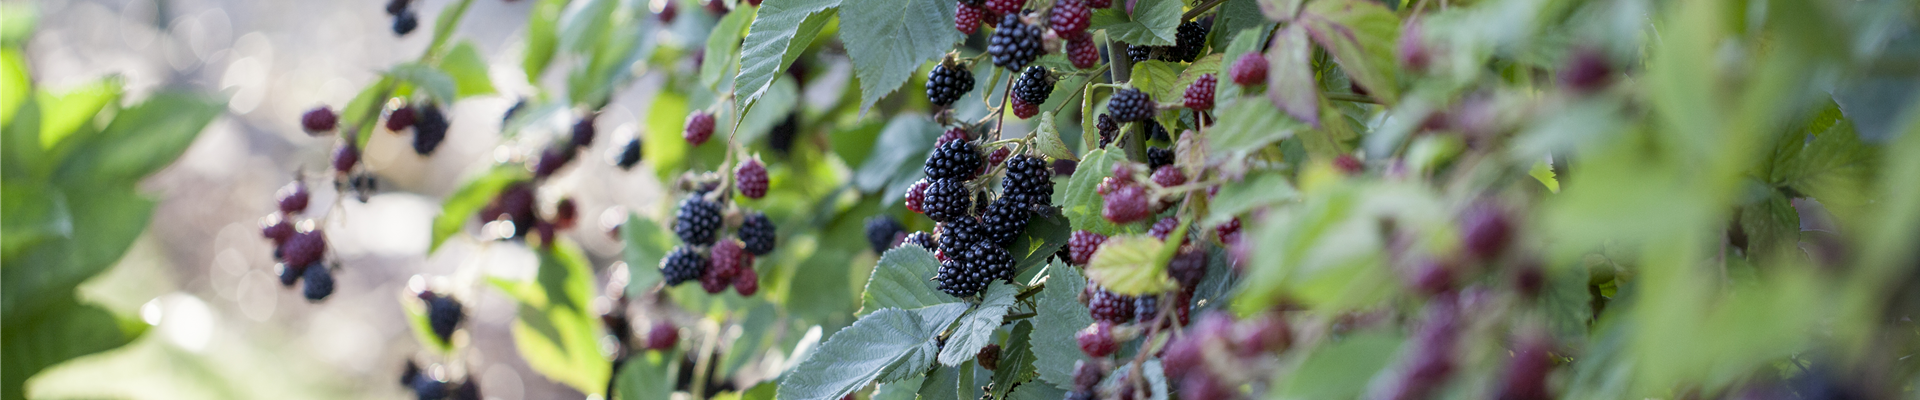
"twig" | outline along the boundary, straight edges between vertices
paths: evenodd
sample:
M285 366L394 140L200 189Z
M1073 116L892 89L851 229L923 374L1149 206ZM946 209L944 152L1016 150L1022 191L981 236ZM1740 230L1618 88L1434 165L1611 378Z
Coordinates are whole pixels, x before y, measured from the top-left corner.
M1224 2L1226 0L1209 0L1182 14L1182 22L1188 22L1199 15Z
M1323 93L1330 100L1374 104L1380 104L1378 101L1368 96L1348 93Z

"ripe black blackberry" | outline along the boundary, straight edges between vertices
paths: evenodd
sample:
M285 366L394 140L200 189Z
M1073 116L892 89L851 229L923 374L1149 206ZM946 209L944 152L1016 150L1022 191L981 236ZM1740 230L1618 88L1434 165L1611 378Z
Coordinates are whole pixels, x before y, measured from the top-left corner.
M1019 235L1024 232L1031 215L1026 204L1004 196L991 202L980 218L985 235L989 243L1002 247L1012 244Z
M573 146L556 143L543 150L535 165L534 176L537 179L547 178L572 161L575 153Z
M683 242L694 245L709 245L713 243L722 223L721 206L714 202L708 201L701 195L692 195L682 201L674 224L674 232Z
M1016 12L1007 12L1003 17L998 27L989 39L988 51L992 56L994 65L1013 71L1019 71L1039 57L1044 50L1042 40L1043 33L1041 28L1023 23Z
M876 254L884 253L891 248L896 237L904 234L904 226L896 219L890 216L883 215L870 218L866 221L865 228L866 239Z
M1008 163L1006 176L1002 182L1002 196L1024 206L1029 210L1036 211L1051 204L1051 197L1054 191L1049 165L1042 158L1026 155L1019 155Z
M296 283L304 273L306 268L311 268L322 264L316 263L306 267L300 267L288 265L284 263L276 263L276 270L280 283L286 287L290 287Z
M408 34L418 27L418 16L413 10L409 9L402 11L396 16L392 25L392 31L397 35L403 36Z
M1117 91L1109 100L1108 110L1116 122L1133 122L1149 119L1155 107L1150 97L1140 89L1128 88Z
M443 399L448 395L447 383L433 378L426 374L417 374L410 386L418 399L426 400L429 399Z
M930 251L938 250L940 242L930 233L923 231L916 231L907 235L900 245L914 245Z
M1102 113L1097 117L1096 128L1100 139L1098 147L1105 147L1113 141L1118 136L1119 128L1118 122L1114 120L1110 114L1106 113Z
M941 283L941 289L951 295L958 297L968 297L976 294L987 286L992 280L1006 280L1011 278L1014 260L1009 252L998 246L983 242L975 243L960 256L951 258L942 264L936 277Z
M1211 26L1211 18L1202 18L1183 23L1177 28L1175 45L1164 52L1166 57L1171 61L1188 62L1194 61L1204 50L1206 39Z
M390 0L385 7L385 11L390 15L397 15L408 9L411 2L410 0Z
M923 207L926 216L937 222L948 222L971 215L972 203L972 198L965 184L961 181L950 179L933 179L923 194Z
M966 297L971 296L984 289L990 279L971 269L970 265L961 257L952 256L941 263L935 278L940 284L940 290L956 297Z
M974 89L975 79L971 72L962 66L949 63L942 63L934 67L929 73L925 89L927 97L930 103L943 107L950 106L964 95Z
M705 255L691 247L685 245L674 248L662 262L661 271L665 283L669 286L676 286L685 282L697 279L704 274L710 263Z
M464 319L463 305L450 296L438 295L430 292L420 294L426 305L430 328L436 337L446 342Z
M796 114L790 113L782 123L774 127L770 132L768 136L769 146L779 152L785 154L790 152L799 129L799 121Z
M962 217L939 225L936 229L939 235L938 248L942 253L950 258L957 258L964 254L975 243L986 241L986 234L985 229L976 218L968 217Z
M972 142L961 140L955 140L939 146L930 154L923 167L923 171L927 177L934 179L945 179L962 181L972 179L981 166L983 161L977 147Z
M590 147L596 135L596 129L594 125L594 118L591 114L580 119L572 126L571 133L571 145L578 147Z
M415 132L413 147L418 155L430 155L444 140L449 127L449 123L446 117L436 105L428 103L417 112L417 119L414 124Z
M308 301L319 301L329 296L334 291L334 280L329 270L325 265L317 263L305 268L302 274L302 280L304 280L303 295Z
M1135 298L1133 305L1135 318L1136 322L1150 324L1159 316L1159 297L1154 295L1148 295Z
M1029 104L1036 105L1045 104L1054 88L1054 81L1049 70L1041 66L1031 66L1026 69L1015 83L1013 96Z
M1096 321L1106 321L1118 324L1130 322L1134 316L1133 298L1113 293L1103 288L1094 288L1088 303L1091 315Z
M1147 138L1150 140L1167 141L1172 141L1168 131L1159 121L1149 118L1140 122L1146 124L1148 134Z
M629 170L641 160L642 154L642 141L637 137L628 141L623 147L616 160L616 164L623 170Z
M1153 51L1155 47L1134 45L1129 45L1127 48L1128 57L1134 62L1141 62L1150 59Z
M756 255L766 255L774 249L776 240L774 224L765 213L757 211L753 211L747 214L738 232L738 237L743 241L745 249L750 253Z
M512 237L522 237L532 229L537 221L537 214L534 209L535 195L533 186L526 182L517 182L507 186L486 206L479 212L478 219L484 223L499 220L506 220L513 223L514 233Z
M1149 170L1157 170L1161 167L1173 164L1175 161L1175 154L1169 149L1161 147L1148 147L1146 152L1149 166Z

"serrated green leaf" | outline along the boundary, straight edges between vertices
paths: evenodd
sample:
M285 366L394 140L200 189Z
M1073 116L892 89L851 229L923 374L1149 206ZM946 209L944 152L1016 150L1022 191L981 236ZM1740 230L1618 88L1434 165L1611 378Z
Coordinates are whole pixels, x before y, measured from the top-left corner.
M1023 233L1011 244L1007 248L1016 258L1015 271L1018 282L1024 282L1033 274L1038 272L1036 267L1045 263L1065 245L1071 234L1067 219L1056 210L1049 210L1034 215L1029 221Z
M1310 128L1306 124L1280 113L1273 112L1270 104L1259 99L1249 98L1238 102L1226 109L1218 112L1220 120L1218 126L1208 131L1207 146L1217 157L1226 157L1238 154L1251 154L1275 142L1285 139Z
M441 104L450 105L456 98L456 85L452 77L441 71L416 63L405 63L393 67L387 74L397 80L411 84L415 87L427 92L434 101Z
M899 115L888 121L874 147L882 151L870 152L854 174L853 181L855 187L866 193L873 193L886 188L893 183L917 180L921 174L921 162L930 150L941 131L940 127L922 116L910 115Z
M999 361L993 375L993 399L1006 399L1017 386L1023 387L1028 386L1051 388L1050 386L1037 384L1033 385L1020 385L1036 377L1033 365L1034 358L1031 348L1030 337L1034 327L1029 321L1019 321L1011 330L1006 341L1006 345L1001 348ZM1060 398L1059 394L1054 398Z
M361 89L349 103L341 109L339 124L345 129L356 129L360 132L355 139L355 146L364 149L373 136L377 127L379 120L379 110L383 107L395 84L394 77L383 75L379 80Z
M1104 201L1096 190L1101 181L1111 174L1112 164L1126 159L1122 152L1110 152L1103 148L1088 152L1069 180L1064 192L1066 197L1062 204L1062 213L1069 219L1074 230L1088 230L1096 233L1109 234L1117 232L1118 227L1105 219L1101 214Z
M971 359L983 348L991 342L1009 308L1013 305L1018 288L1001 281L993 281L982 296L982 302L962 317L939 354L939 360L942 365L954 366Z
M1034 146L1043 154L1054 159L1077 160L1077 158L1059 137L1058 130L1055 126L1055 115L1050 111L1041 113L1040 121L1037 125L1035 135Z
M1320 121L1320 97L1319 86L1314 80L1314 74L1311 64L1312 47L1308 40L1307 30L1300 25L1290 25L1274 34L1266 54L1269 65L1266 95L1268 100L1294 118L1310 125L1318 126Z
M795 0L768 2L759 8L741 48L741 64L734 91L735 96L743 106L759 99L780 72L793 62L829 21L835 16L840 0Z
M1398 71L1394 51L1399 35L1399 17L1380 3L1368 0L1320 0L1310 2L1298 19L1318 44L1327 50L1350 78L1368 91L1369 96L1389 105L1398 103ZM1274 63L1269 71L1283 71L1286 67Z
M1776 172L1784 184L1820 201L1824 205L1838 212L1849 212L1870 203L1868 183L1872 181L1875 170L1876 150L1860 141L1851 121L1842 120L1816 136L1787 163Z
M1132 296L1159 293L1178 287L1165 273L1165 264L1159 256L1166 244L1152 237L1140 235L1118 235L1110 238L1100 246L1086 268L1087 277L1111 292Z
M1013 400L1054 400L1064 398L1066 391L1056 387L1046 385L1024 384L1014 389L1006 398Z
M598 340L603 331L599 320L588 309L594 278L583 253L569 241L559 241L549 250L539 250L540 265L535 281L514 282L495 280L490 282L514 297L519 304L519 311L512 329L515 347L531 368L551 380L565 384L583 393L604 395L611 372L610 365L601 354Z
M626 289L629 295L637 297L646 291L651 289L654 284L663 280L659 267L661 261L677 243L677 237L668 233L659 223L637 214L630 214L627 222L622 225L620 230L624 247L622 254L623 259L628 265L629 281Z
M486 61L471 42L463 41L452 48L446 57L440 61L439 68L455 82L455 96L462 98L477 95L491 94L495 92L495 88L491 82Z
M904 245L888 251L883 255L870 276L862 296L861 315L888 308L914 309L935 305L959 302L961 300L938 290L938 283L932 280L939 266L939 261L927 250L911 245Z
M734 73L740 56L741 41L747 26L756 14L749 12L732 12L721 18L708 37L700 71L700 83L710 89L717 89L722 77Z
M1765 199L1756 203L1740 207L1737 211L1738 222L1747 237L1746 253L1752 260L1763 260L1786 251L1800 252L1797 246L1800 238L1801 222L1800 216L1788 198L1776 191L1770 191Z
M1073 365L1087 357L1080 351L1074 335L1078 331L1093 323L1089 309L1078 301L1078 297L1087 284L1075 268L1057 262L1050 265L1048 278L1036 303L1036 317L1029 320L1035 325L1030 341L1035 358L1034 366L1040 378L1060 389L1069 390L1073 388Z
M43 91L38 94L37 103L41 109L39 137L41 148L51 149L86 124L92 123L96 114L121 97L122 78L117 75L113 75L70 89L64 93L56 94Z
M668 352L648 351L630 356L615 373L617 377L614 384L613 389L619 399L665 399L671 397L675 387L674 378L677 374L679 363Z
M1261 14L1258 0L1226 0L1217 6L1215 23L1210 31L1215 33L1210 42L1213 48L1218 49L1228 48L1231 39L1235 38L1233 34L1273 23ZM1228 53L1229 57L1225 60L1234 60L1238 54Z
M430 255L448 238L465 226L468 221L475 218L476 213L493 199L502 190L513 183L527 180L529 176L524 168L503 165L495 167L484 174L464 184L443 200L440 214L434 218L429 250Z
M522 60L522 67L529 83L537 84L556 52L559 40L558 29L558 22L570 0L539 0L528 13L526 46Z
M1208 216L1202 221L1207 224L1217 224L1224 223L1237 215L1241 215L1261 207L1276 205L1281 202L1291 200L1299 196L1298 192L1283 174L1269 172L1256 172L1237 182L1232 182L1222 185L1219 191L1208 205Z
M120 111L109 125L87 143L79 143L62 161L56 177L56 182L131 182L136 181L174 162L194 140L204 127L225 111L224 102L197 94L169 91L152 94L146 101Z
M1133 7L1133 13L1129 15L1126 7L1113 7L1095 10L1091 20L1090 30L1105 30L1110 39L1125 42L1131 45L1152 46L1173 46L1183 8L1181 0L1138 0Z
M1538 181L1552 193L1558 193L1561 188L1552 167L1544 161L1536 161L1534 165L1529 169L1528 175Z
M919 373L906 374L898 371L923 370L935 359L933 343L945 328L966 309L965 303L951 303L912 311L896 309L883 309L863 317L831 337L790 372L778 388L777 397L781 399L802 399L835 400L885 375L898 375L901 380Z
M1234 311L1245 312L1261 311L1283 297L1309 306L1340 310L1370 305L1392 289L1392 277L1381 265L1383 254L1377 219L1392 216L1408 226L1434 223L1432 215L1440 215L1439 207L1429 199L1420 198L1419 189L1400 187L1395 190L1366 190L1350 186L1331 186L1314 193L1299 206L1270 212L1264 220L1251 225L1257 228L1245 239L1264 244L1254 248L1245 270L1249 271L1243 290L1234 301Z
M950 26L957 11L953 0L864 0L856 7L842 8L841 36L861 89L860 109L863 113L880 99L900 87L924 62L939 58L964 37Z
M956 390L958 386L961 367L950 367L936 366L928 372L917 394L920 400L961 400Z
M922 387L923 382L928 378L925 375L878 385L870 400L915 400L918 392Z
M799 104L801 94L798 86L792 78L784 76L776 79L750 111L749 109L740 122L738 135L733 140L740 143L750 143L758 141L765 136L777 125L784 122L789 115L795 113ZM722 135L732 131L729 126L720 126L714 135ZM724 110L719 117L723 122L733 115ZM720 140L711 140L710 142L725 144Z
M1156 60L1148 60L1133 64L1130 84L1135 88L1148 93L1156 103L1163 104L1180 103L1180 98L1178 94L1168 97L1167 93L1185 89L1176 87L1179 81L1180 65L1171 62Z

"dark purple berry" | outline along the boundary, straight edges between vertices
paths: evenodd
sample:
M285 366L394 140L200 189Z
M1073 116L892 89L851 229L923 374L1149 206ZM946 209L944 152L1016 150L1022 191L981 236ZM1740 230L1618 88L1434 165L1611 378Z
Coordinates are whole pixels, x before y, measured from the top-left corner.
M449 127L449 123L445 116L437 106L430 103L419 109L417 120L414 125L415 131L413 147L418 155L429 155L444 141Z
M415 109L411 106L402 106L389 112L388 117L385 123L385 127L390 131L397 132L413 127L416 121L416 114Z
M913 245L918 246L929 251L939 250L939 242L934 235L924 231L916 231L906 235L899 245Z
M615 163L624 170L629 170L641 160L642 154L642 143L640 138L636 137L628 141L623 147Z
M753 211L747 214L738 232L738 236L744 244L744 248L750 253L756 255L765 255L774 250L776 240L774 224L766 214L757 211Z
M1133 122L1145 120L1150 118L1155 106L1149 96L1141 90L1133 88L1118 90L1109 100L1108 111L1117 122Z
M921 179L910 186L904 195L904 206L911 211L918 213L924 213L924 191L929 184L926 179Z
M737 166L735 173L735 180L741 194L751 199L760 199L766 195L769 187L769 180L766 168L759 160L750 159Z
M319 106L304 113L301 119L303 129L309 133L317 135L332 130L336 127L337 120L337 116L329 107L323 106Z
M324 265L320 263L315 263L305 267L301 267L291 266L284 263L276 263L277 274L280 282L283 286L290 287L296 283L303 275L306 269L315 268L324 268Z
M1176 162L1176 157L1172 150L1162 147L1148 147L1146 151L1148 162L1148 170L1156 171L1163 167L1172 165Z
M1204 51L1207 36L1212 25L1211 17L1197 19L1183 23L1177 27L1175 45L1168 49L1166 56L1170 61L1191 62L1197 59Z
M1046 161L1038 157L1022 155L1013 158L1008 165L1005 179L1002 182L1002 196L1025 206L1031 210L1038 210L1050 205L1054 190L1051 172Z
M645 348L651 350L667 350L671 349L677 345L679 336L678 328L671 321L661 320L652 325L646 338Z
M989 242L997 246L1010 246L1020 234L1024 233L1031 214L1026 205L1004 196L991 202L980 218L982 225L985 229L985 235Z
M1091 10L1087 5L1085 0L1060 0L1055 2L1048 19L1049 27L1063 37L1070 37L1083 33L1090 26Z
M395 17L392 26L392 31L397 35L403 36L408 34L417 28L419 23L417 14L413 10L409 9L403 11Z
M308 301L320 301L332 294L334 287L334 280L328 268L321 264L313 264L303 270L302 277L304 281L303 294Z
M1095 253L1107 238L1106 236L1084 230L1072 232L1066 247L1070 250L1071 262L1076 265L1087 265Z
M1013 86L1013 97L1032 105L1045 104L1054 88L1054 81L1049 70L1040 66L1027 67Z
M769 132L768 136L769 146L781 154L786 154L790 152L795 139L799 133L799 121L797 113L789 113L781 124L777 125Z
M578 213L577 206L573 199L569 198L563 198L556 204L555 215L553 219L554 225L560 229L566 229L572 227L577 219Z
M288 265L308 265L322 260L327 247L327 243L323 232L317 228L311 231L294 233L282 247L283 251L283 258Z
M962 181L971 180L982 166L983 161L978 148L972 142L957 140L936 147L929 155L923 167L923 171L929 179L942 180L942 179Z
M1184 288L1194 288L1203 280L1206 273L1207 252L1191 246L1183 246L1168 263L1168 275Z
M684 282L697 279L705 273L709 266L709 262L705 255L687 246L679 246L674 249L662 260L661 271L666 286L676 286Z
M1089 392L1105 378L1106 372L1103 368L1098 365L1098 361L1089 362L1089 360L1076 360L1073 370L1073 383L1076 392Z
M337 173L343 175L349 173L354 166L358 163L360 157L360 153L357 147L352 143L344 143L335 149L331 162L332 166Z
M722 222L722 209L719 204L706 200L702 195L690 195L682 201L676 217L673 229L677 236L681 238L683 242L694 245L709 245L713 243Z
M989 344L984 347L976 354L975 359L979 365L991 371L997 369L997 363L1000 357L1001 347L997 344Z
M310 198L310 194L303 182L299 180L295 180L278 190L277 195L277 204L280 211L287 214L296 214L302 212L307 208Z
M1464 247L1468 256L1477 260L1490 260L1500 256L1512 241L1514 228L1510 219L1505 212L1496 205L1482 202L1471 207L1461 216L1461 227Z
M871 248L877 254L883 253L892 247L896 237L904 234L904 226L896 219L890 216L882 215L867 219L865 226L865 234Z
M1104 357L1111 354L1119 348L1112 335L1112 323L1107 321L1098 321L1075 334L1075 338L1081 350L1090 357Z
M444 399L448 394L447 383L433 378L425 374L418 374L410 385L418 399L425 400L431 400Z
M1152 213L1149 195L1143 186L1127 184L1119 187L1104 195L1104 205L1102 211L1102 216L1113 223L1123 224L1141 220L1146 218Z
M1114 120L1110 114L1106 113L1098 114L1096 128L1100 139L1099 143L1099 147L1105 147L1109 144L1116 138L1120 128L1117 121Z
M571 133L571 145L578 147L589 147L593 141L596 135L596 130L593 116L589 115L580 119L572 126Z
M758 286L758 277L757 273L750 265L746 265L738 270L734 276L732 284L736 291L741 296L752 296L757 292Z
M689 143L694 146L698 146L708 141L714 132L716 121L714 115L707 112L702 111L691 114L688 118L683 134L683 138Z
M975 79L971 72L961 66L942 63L934 67L929 73L926 84L925 92L930 103L942 107L950 106L975 87Z
M1000 14L1017 14L1021 9L1025 7L1027 0L985 0L985 8L990 11Z
M1133 300L1129 297L1113 293L1103 288L1094 288L1088 302L1089 309L1092 316L1096 321L1105 321L1115 323L1123 323L1132 322L1134 315Z
M987 52L992 55L993 64L1011 71L1020 71L1036 59L1044 52L1042 40L1043 33L1041 28L1023 23L1019 17L1018 8L1010 11L995 11L1004 14L997 28L989 38ZM994 9L994 3L1009 3L1013 2L1024 3L1024 0L991 0L988 5L988 9Z
M972 203L972 197L967 188L965 183L957 180L947 179L933 179L925 190L923 208L927 217L937 222L946 222L971 215Z
M984 9L977 5L968 4L965 2L957 2L955 25L956 30L968 35L976 33L983 19L987 17L988 12Z
M547 178L572 161L575 153L574 148L570 146L560 146L556 144L543 150L535 166L534 175L535 178Z
M1098 46L1092 41L1091 37L1083 32L1081 36L1067 39L1065 51L1069 60L1076 68L1084 69L1093 68L1099 63L1101 58Z
M1558 78L1560 84L1578 93L1592 93L1603 89L1613 81L1614 69L1611 62L1604 53L1597 49L1591 48L1583 48L1575 50L1566 65L1559 71Z
M1193 83L1185 92L1183 98L1184 107L1198 111L1212 110L1214 103L1214 94L1218 79L1212 74L1204 74Z
M436 337L443 341L448 341L453 333L464 320L464 314L462 304L450 296L444 296L424 292L421 296L425 303L427 310L429 326Z
M948 222L939 224L936 228L938 235L939 250L952 257L957 257L964 254L974 244L987 240L985 229L975 217L961 217Z

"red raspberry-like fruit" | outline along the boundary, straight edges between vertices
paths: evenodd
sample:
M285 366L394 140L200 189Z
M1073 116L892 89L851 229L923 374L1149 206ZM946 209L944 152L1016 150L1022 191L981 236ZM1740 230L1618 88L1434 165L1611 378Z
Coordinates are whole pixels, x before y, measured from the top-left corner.
M1003 146L998 148L988 156L988 167L993 167L998 166L1010 156L1011 150L1007 147Z
M1215 227L1216 238L1224 244L1230 242L1229 237L1238 237L1242 230L1242 225L1238 217L1231 219L1227 222Z
M1432 63L1433 53L1424 42L1422 29L1418 22L1409 22L1402 30L1395 53L1397 60L1408 70L1416 72L1426 71Z
M1513 225L1506 213L1494 204L1484 202L1473 206L1462 215L1461 227L1464 245L1467 255L1478 260L1489 260L1499 256L1510 244L1513 234Z
M916 182L910 186L904 196L905 207L910 210L917 213L924 213L924 192L929 183L923 179Z
M319 106L304 113L301 120L303 128L309 133L315 135L332 130L336 127L337 119L337 115L329 108L325 106Z
M1185 92L1183 99L1184 104L1187 108L1198 111L1211 110L1214 105L1214 94L1218 79L1212 74L1204 74L1193 83Z
M1089 297L1088 304L1091 316L1097 321L1104 321L1116 323L1124 323L1131 322L1134 318L1134 301L1131 297L1113 293L1102 288L1088 288L1093 293Z
M1207 253L1192 246L1183 246L1168 263L1168 276L1172 278L1183 288L1194 288L1203 280L1206 272Z
M577 218L578 213L577 206L573 199L569 198L562 198L556 205L556 210L553 224L560 229L567 229L573 226Z
M1082 392L1089 392L1104 378L1106 371L1095 362L1087 362L1090 360L1077 360L1073 369L1073 383L1077 391Z
M308 232L297 232L290 236L282 247L282 257L288 265L308 265L323 259L327 244L323 232L316 229Z
M1407 281L1418 292L1425 295L1432 296L1451 291L1454 284L1454 277L1453 268L1446 263L1430 259L1416 262Z
M955 140L964 140L968 138L969 134L964 128L951 128L944 132L936 139L936 146L944 145L948 142Z
M969 35L976 33L983 19L989 12L975 5L970 5L964 2L957 2L955 25L956 30Z
M1161 356L1165 373L1171 378L1177 379L1191 372L1197 372L1196 368L1202 368L1205 362L1204 358L1203 341L1208 339L1199 335L1194 331L1189 331L1188 334L1172 341L1167 344Z
M1112 322L1099 321L1076 333L1075 337L1080 349L1090 357L1103 357L1111 354L1116 351L1118 346L1112 335Z
M1010 103L1016 117L1023 119L1028 119L1038 114L1038 105L1028 103L1016 97L1010 97Z
M1141 220L1149 216L1152 207L1147 190L1142 186L1130 185L1122 185L1103 196L1104 204L1102 211L1102 216L1112 222L1118 224L1123 224Z
M1524 338L1515 352L1504 373L1496 400L1541 400L1555 398L1548 387L1548 375L1553 368L1553 345L1547 337Z
M667 350L672 348L677 344L679 336L678 328L671 322L663 320L652 325L646 338L645 348L651 350Z
M1364 171L1364 164L1354 156L1350 154L1342 154L1333 161L1333 166L1344 174L1351 175L1356 175Z
M1284 350L1290 345L1292 338L1290 327L1280 316L1271 314L1264 314L1253 318L1241 321L1234 330L1232 340L1233 348L1237 350L1241 356L1252 356L1257 354Z
M416 110L411 106L404 106L390 111L385 124L387 130L397 133L413 126L416 120Z
M741 194L752 199L759 199L765 196L768 190L769 180L766 168L759 160L750 159L740 165L735 172L735 178Z
M1149 229L1149 235L1164 242L1173 231L1178 228L1179 222L1177 218L1169 216L1161 219L1155 222Z
M672 24L677 15L677 8L674 1L668 1L658 14L660 21L664 24Z
M276 213L263 220L262 225L262 236L271 240L276 246L280 246L285 243L295 234L295 230L291 223Z
M1261 53L1255 52L1243 55L1232 64L1229 70L1230 79L1237 84L1244 86L1251 86L1263 84L1267 81L1268 67L1268 62Z
M1103 235L1084 230L1080 230L1072 233L1068 243L1069 253L1073 263L1077 265L1085 265L1090 261L1094 254L1104 242L1108 238Z
M702 288L710 294L716 294L727 289L731 284L740 266L743 262L743 256L747 256L741 247L740 242L732 239L722 239L712 247L710 258L711 264L700 279Z
M1055 2L1049 18L1049 26L1063 37L1073 37L1078 34L1084 33L1090 24L1091 10L1087 5L1085 0L1061 0Z
M336 172L343 175L349 173L354 166L358 163L360 156L358 148L351 143L345 143L336 148L333 154L332 161L332 166Z
M304 210L308 206L310 194L302 181L296 180L279 189L277 193L278 203L278 207L281 212L289 214L297 214Z
M985 0L985 8L990 11L1000 14L1018 13L1026 4L1026 0Z
M1085 69L1092 68L1098 64L1100 60L1099 50L1090 37L1086 38L1071 38L1067 40L1065 51L1070 62L1077 68Z
M710 138L714 131L715 127L715 118L711 113L703 112L694 112L687 120L683 136L691 145L698 146L704 143Z
M732 283L737 293L742 296L752 296L757 292L758 286L758 275L749 262L741 267L736 273Z
M1187 183L1187 178L1179 168L1171 165L1167 165L1156 169L1150 177L1154 182L1162 187L1172 187L1181 185Z
M1237 391L1220 382L1218 378L1209 373L1189 373L1181 380L1178 392L1182 400L1227 400L1235 398Z
M1112 0L1089 0L1088 5L1092 8L1107 8L1112 6Z

